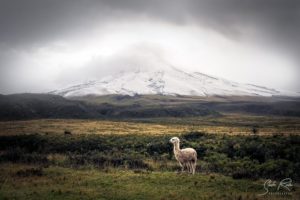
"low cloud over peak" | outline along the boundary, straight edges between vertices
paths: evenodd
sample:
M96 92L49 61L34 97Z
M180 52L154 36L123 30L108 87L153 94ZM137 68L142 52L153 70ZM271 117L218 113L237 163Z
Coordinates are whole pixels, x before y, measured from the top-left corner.
M104 56L113 56L136 46L143 51L153 51L172 64L191 69L210 73L239 81L243 79L249 82L299 91L300 87L298 82L300 49L300 3L296 0L187 0L160 1L156 0L141 1L141 0L49 0L42 1L36 0L21 1L15 0L1 0L0 15L0 51L1 93L9 93L25 91L41 91L55 86L54 81L60 77L67 76L64 72L86 64L88 69L89 64ZM254 56L244 56L250 47L258 51L251 51ZM264 73L255 78L249 76L249 71L255 73ZM18 84L13 82L16 79L27 84ZM252 61L258 58L257 54L263 54L259 60ZM37 82L43 77L44 85ZM213 63L212 59L223 61ZM42 73L51 71L47 76ZM271 70L274 74L267 75ZM223 66L216 67L219 63Z

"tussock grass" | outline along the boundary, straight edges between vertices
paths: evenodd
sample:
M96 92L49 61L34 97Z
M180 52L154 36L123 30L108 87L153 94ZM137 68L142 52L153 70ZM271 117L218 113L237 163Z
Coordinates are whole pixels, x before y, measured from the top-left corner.
M261 135L272 135L276 134L289 135L300 135L300 118L284 117L270 117L260 116L238 115L224 115L226 116L214 117L175 118L160 118L128 119L125 121L92 120L59 119L48 119L21 121L14 121L0 122L0 135L9 135L32 134L36 133L43 134L64 134L65 131L69 131L73 134L101 134L105 135L112 134L125 135L123 134L154 135L162 135L171 134L176 135L192 131L204 132L212 134L241 135L249 135L253 134L253 126L258 131L254 134Z
M32 168L36 166L13 164L1 164L1 182L6 177L6 182L1 186L0 195L0 199L20 199L24 200L29 199L70 199L74 200L79 199L128 199L132 200L137 199L141 200L146 199L173 199L178 200L187 199L191 200L208 199L230 200L235 199L246 199L250 200L259 199L257 195L264 192L262 185L265 180L259 180L255 181L249 180L233 180L232 178L217 174L206 174L198 173L194 176L183 174L177 174L173 172L154 172L144 173L140 171L136 171L115 169L106 170L106 171L94 169L84 169L78 170L60 167L50 167L43 169L44 173L42 176L30 176L22 177L14 175L21 169ZM297 191L292 193L291 199L298 199L299 195L299 186L295 185ZM284 199L285 197L275 199Z

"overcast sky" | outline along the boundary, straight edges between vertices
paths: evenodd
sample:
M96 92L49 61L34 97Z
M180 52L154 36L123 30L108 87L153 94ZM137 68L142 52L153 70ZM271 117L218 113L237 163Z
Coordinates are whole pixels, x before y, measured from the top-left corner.
M145 62L150 63L157 59L187 71L197 71L239 82L256 84L274 88L295 91L300 91L300 1L296 0L164 0L27 0L0 0L0 93L4 94L26 92L46 92L79 82L98 78L131 65L141 65Z

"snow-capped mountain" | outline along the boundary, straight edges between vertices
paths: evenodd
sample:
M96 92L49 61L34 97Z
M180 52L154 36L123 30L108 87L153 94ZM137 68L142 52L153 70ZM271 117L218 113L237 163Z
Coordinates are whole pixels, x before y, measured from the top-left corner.
M217 78L198 72L189 73L168 65L163 67L134 67L133 69L119 72L99 79L100 80L93 80L51 92L49 93L60 95L65 97L91 95L99 95L120 94L125 95L146 94L177 95L209 96L214 95L220 95L229 96L233 95L238 96L271 96L276 95L291 96L295 96L295 93L284 92L269 88L248 84L243 84L230 81L221 78Z

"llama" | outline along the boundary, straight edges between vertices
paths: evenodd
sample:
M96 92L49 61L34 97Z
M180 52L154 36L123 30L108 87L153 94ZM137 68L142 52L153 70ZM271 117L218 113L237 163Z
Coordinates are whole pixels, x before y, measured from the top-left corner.
M184 170L185 167L189 173L194 174L196 169L197 157L197 153L195 149L191 148L180 149L180 141L178 137L174 137L170 139L170 141L173 145L173 149L176 160L178 161L181 168L181 172L185 171Z

